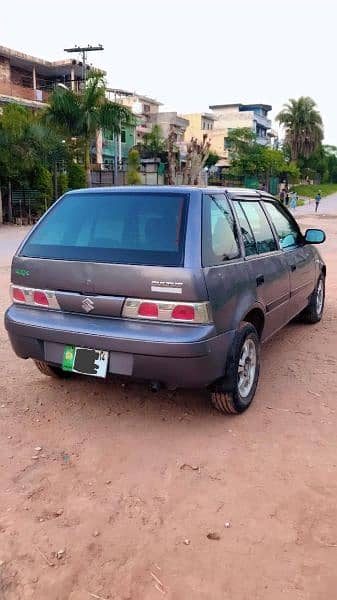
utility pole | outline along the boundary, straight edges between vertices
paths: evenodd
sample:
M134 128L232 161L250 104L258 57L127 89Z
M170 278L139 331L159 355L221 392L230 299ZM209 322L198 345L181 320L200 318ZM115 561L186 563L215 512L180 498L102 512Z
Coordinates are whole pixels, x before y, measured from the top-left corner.
M86 68L87 54L88 52L97 51L103 51L104 49L101 43L97 46L93 46L89 45L85 47L81 47L77 45L71 48L67 48L63 50L66 52L71 53L80 53L82 57L82 79L85 87L86 75Z
M121 158L120 148L121 146L121 125L119 122L119 133L114 132L114 186L118 185L118 169ZM128 92L123 90L108 88L107 91L114 94L114 102L117 103L117 95L123 97L132 97L134 92Z

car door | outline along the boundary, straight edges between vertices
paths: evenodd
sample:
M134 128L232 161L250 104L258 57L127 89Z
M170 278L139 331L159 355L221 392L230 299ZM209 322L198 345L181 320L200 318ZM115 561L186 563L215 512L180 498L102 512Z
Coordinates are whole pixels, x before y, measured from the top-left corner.
M268 338L285 324L287 320L288 307L290 292L290 284L289 271L283 254L278 245L269 222L258 199L246 199L233 201L241 231L245 249L245 259L251 281L255 288L257 301L265 308L265 324L262 339Z
M244 312L248 312L255 300L251 289L246 267L241 251L238 233L233 213L228 200L224 194L218 193L204 193L203 198L202 246L202 262L204 275L212 310L214 321L218 332L228 331L236 328Z
M304 242L304 239L296 222L292 215L281 206L271 201L264 200L263 204L270 217L276 232L290 275L290 299L288 307L288 321L299 313L308 303L308 299L312 293L315 286L315 258L313 248Z

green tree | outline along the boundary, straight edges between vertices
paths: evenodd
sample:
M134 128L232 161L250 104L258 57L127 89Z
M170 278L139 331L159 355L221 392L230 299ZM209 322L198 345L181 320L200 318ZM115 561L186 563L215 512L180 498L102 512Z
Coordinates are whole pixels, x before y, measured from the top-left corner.
M166 141L163 135L162 129L159 125L154 124L151 132L144 134L141 145L143 152L146 153L148 158L156 158L160 156L165 151L166 147Z
M316 107L317 106L312 98L303 96L298 99L290 99L288 103L284 105L283 110L278 114L276 118L285 129L285 141L289 146L291 154L291 159L295 161L300 157L308 158L319 146L323 138L323 125L322 118Z
M68 172L68 187L71 191L71 189L80 189L86 187L86 173L83 165L73 162L68 165L67 174Z
M270 177L289 177L296 181L299 176L299 171L296 165L290 162L282 151L261 145L257 143L255 133L247 128L237 128L229 132L227 140L227 145L231 162L230 171L231 175L243 177L244 175L254 176L268 182Z
M134 149L130 149L128 156L128 164L127 181L129 185L136 185L141 183L140 166L140 156L138 150Z
M210 150L209 153L208 157L205 163L205 167L211 168L212 167L216 165L220 159L220 156L214 151Z
M96 73L88 79L84 91L79 93L72 90L59 87L51 94L50 103L45 114L46 122L51 124L69 138L79 138L82 143L82 156L87 178L87 185L91 186L90 163L90 148L95 139L97 131L102 129L114 135L119 135L122 128L134 125L134 118L129 108L110 101L106 98L106 88L102 76Z

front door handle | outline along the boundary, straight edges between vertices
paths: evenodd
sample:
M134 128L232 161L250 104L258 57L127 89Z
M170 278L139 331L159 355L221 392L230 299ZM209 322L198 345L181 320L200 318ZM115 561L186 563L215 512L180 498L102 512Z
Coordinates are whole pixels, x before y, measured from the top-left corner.
M262 285L264 283L265 279L264 280L264 275L258 275L256 279L256 283L257 287Z
M297 268L298 267L294 264L293 264L289 267L291 268L291 272L294 272Z

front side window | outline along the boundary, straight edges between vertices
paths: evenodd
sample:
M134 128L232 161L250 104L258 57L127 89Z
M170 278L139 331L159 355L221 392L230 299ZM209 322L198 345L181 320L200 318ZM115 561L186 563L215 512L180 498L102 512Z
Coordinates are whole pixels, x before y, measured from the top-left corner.
M202 244L203 260L203 265L208 266L219 265L226 261L239 257L240 253L235 223L231 209L226 198L223 194L205 194L203 198L203 240Z
M107 262L123 264L170 266L182 266L184 253L185 229L188 195L184 194L163 193L99 192L94 191L90 193L68 193L46 215L29 237L21 250L21 255L29 257L94 262Z
M271 202L264 202L264 205L267 211L270 216L276 230L280 245L282 249L294 248L300 245L302 241L302 236L296 224L291 217L284 212L282 208Z
M255 239L258 254L270 252L274 251L278 249L272 230L266 216L261 206L258 201L242 201L240 204L250 226Z

